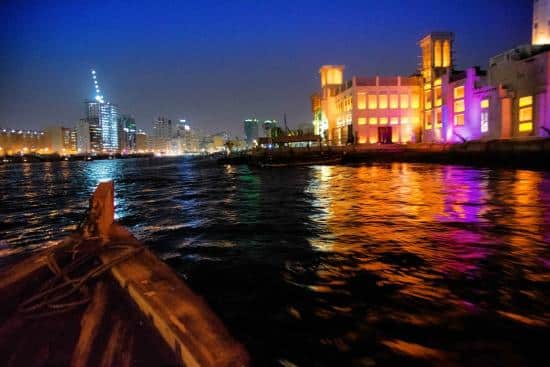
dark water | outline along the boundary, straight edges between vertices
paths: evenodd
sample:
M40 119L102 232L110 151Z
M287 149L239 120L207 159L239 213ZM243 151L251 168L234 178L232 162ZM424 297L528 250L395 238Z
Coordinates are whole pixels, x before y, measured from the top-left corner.
M254 359L254 366L404 366L427 365L462 366L547 366L550 333L550 173L527 171L476 169L452 166L406 164L318 167L272 170L252 170L246 167L215 166L182 159L44 163L0 166L1 224L0 265L62 236L81 219L88 199L98 180L113 178L117 187L117 218L143 240L208 300L236 337L244 342Z

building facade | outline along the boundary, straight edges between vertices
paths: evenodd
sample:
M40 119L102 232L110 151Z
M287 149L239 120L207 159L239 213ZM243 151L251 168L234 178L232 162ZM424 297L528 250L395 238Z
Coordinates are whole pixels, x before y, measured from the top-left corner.
M158 117L153 123L153 129L152 138L153 150L160 153L164 152L165 153L170 150L170 142L172 138L173 134L173 130L172 121L163 117Z
M256 143L259 137L260 125L260 124L259 120L255 118L251 118L253 119L247 119L243 121L244 132L245 136L246 144L249 146L253 146L255 141Z
M124 114L119 116L118 125L118 129L119 149L121 152L130 153L136 151L136 138L137 130L135 120L132 116Z

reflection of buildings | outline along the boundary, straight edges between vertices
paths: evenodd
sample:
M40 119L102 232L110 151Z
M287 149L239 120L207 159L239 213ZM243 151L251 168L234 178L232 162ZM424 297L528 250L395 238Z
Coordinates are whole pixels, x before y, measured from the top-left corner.
M550 136L550 12L550 0L536 0L534 13L532 45L520 46L490 59L488 73L476 67L460 71L455 69L453 60L454 34L447 32L432 32L420 41L422 61L419 74L408 77L353 77L349 81L344 80L343 65L326 65L320 68L321 92L311 96L314 130L328 142L337 145L349 143L381 143L432 142L453 143L474 140L486 140L502 138L541 137Z

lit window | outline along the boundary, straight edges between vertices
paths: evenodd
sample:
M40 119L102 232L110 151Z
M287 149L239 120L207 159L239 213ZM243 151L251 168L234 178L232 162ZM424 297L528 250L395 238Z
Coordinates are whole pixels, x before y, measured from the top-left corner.
M420 123L420 117L418 116L414 116L412 120L413 124L413 125L418 126Z
M482 109L486 109L489 108L489 100L487 99L485 99L480 102L480 105Z
M489 115L488 111L482 111L481 114L481 133L485 133L489 131Z
M366 109L366 104L367 106L366 99L366 94L364 93L358 93L357 96L357 107L359 110L363 110Z
M519 132L531 132L533 129L533 124L532 122L529 122L525 123L520 123L519 126Z
M442 65L442 48L441 41L435 41L434 50L434 66L437 67L441 67Z
M429 90L431 89L431 85L430 83L426 83L424 86L424 90Z
M458 114L454 116L454 121L456 126L463 126L464 124L464 114Z
M402 117L401 120L401 124L408 124L409 122L409 118L407 117Z
M520 98L519 103L519 107L523 107L532 105L533 103L533 97L531 96L528 96Z
M379 95L379 108L382 109L387 109L388 107L388 96L384 94L380 94L382 95Z
M388 118L383 117L379 119L379 124L382 125L387 125L388 123Z
M435 94L435 106L438 107L442 105L442 90L441 86L434 88Z
M369 94L368 97L368 108L372 110L377 109L378 107L377 96L373 94Z
M367 141L366 137L360 137L359 140L359 144L365 144Z
M392 94L391 96L390 94L390 108L393 109L398 109L399 107L399 96L397 95Z
M392 125L396 125L400 122L399 121L398 117L392 117L390 120L390 124Z
M434 82L434 86L440 86L442 85L442 81L440 77L438 80L437 78Z
M411 107L414 109L418 109L420 106L420 96L417 94L413 94L411 97Z
M431 91L426 91L425 96L425 109L428 110L432 108L432 91L430 90Z
M461 100L456 100L454 104L454 111L455 113L459 113L464 112L465 108L464 101L464 99L459 99Z
M522 122L528 122L532 121L533 113L532 107L524 107L526 108L521 108L519 111L519 121Z
M432 111L426 111L425 114L425 129L427 130L431 130L432 128Z
M464 98L464 86L461 86L454 88L454 99L457 99Z
M358 117L358 125L366 125L367 121L368 120L364 117L360 117L359 119Z
M369 140L370 143L373 144L374 144L378 142L378 137L376 136L371 136Z
M531 132L533 129L533 96L526 96L519 99L519 108L520 106L519 113L519 132Z
M400 97L400 107L403 109L405 109L409 108L409 96L406 94L401 94Z
M377 125L378 123L378 119L375 117L370 117L369 120L369 125Z
M443 46L443 67L449 67L450 65L451 54L450 47L450 42L447 40L445 40Z

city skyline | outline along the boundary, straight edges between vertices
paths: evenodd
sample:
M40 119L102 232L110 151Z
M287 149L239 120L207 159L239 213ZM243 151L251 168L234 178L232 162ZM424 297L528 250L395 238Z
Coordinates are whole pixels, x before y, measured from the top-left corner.
M414 72L410 60L419 55L417 43L424 33L436 29L453 31L456 35L457 66L462 69L476 64L486 69L488 57L520 44L529 43L532 8L531 2L502 1L466 2L459 4L439 4L434 1L416 1L404 6L397 2L371 3L352 2L345 7L335 7L323 3L301 4L298 9L282 1L277 6L237 3L229 7L209 3L199 7L180 4L153 8L145 2L136 3L135 10L119 1L87 7L59 1L46 5L36 2L21 4L9 2L2 5L2 53L10 56L0 62L3 82L0 86L0 125L7 128L41 129L52 124L75 125L81 115L83 101L95 97L88 73L93 67L101 74L102 93L127 113L135 116L138 127L151 130L152 122L159 116L189 119L199 128L210 131L230 130L232 134L242 136L242 120L252 116L281 119L285 111L292 127L311 120L307 98L318 83L318 76L311 72L326 62L343 63L353 74L406 75ZM113 20L122 14L135 20L129 30ZM409 18L406 13L412 9L424 8L421 16ZM144 31L145 24L150 26L156 22L158 26L151 32ZM278 21L285 11L291 13L284 23ZM97 16L107 11L113 13L109 18ZM491 22L481 21L490 15Z

